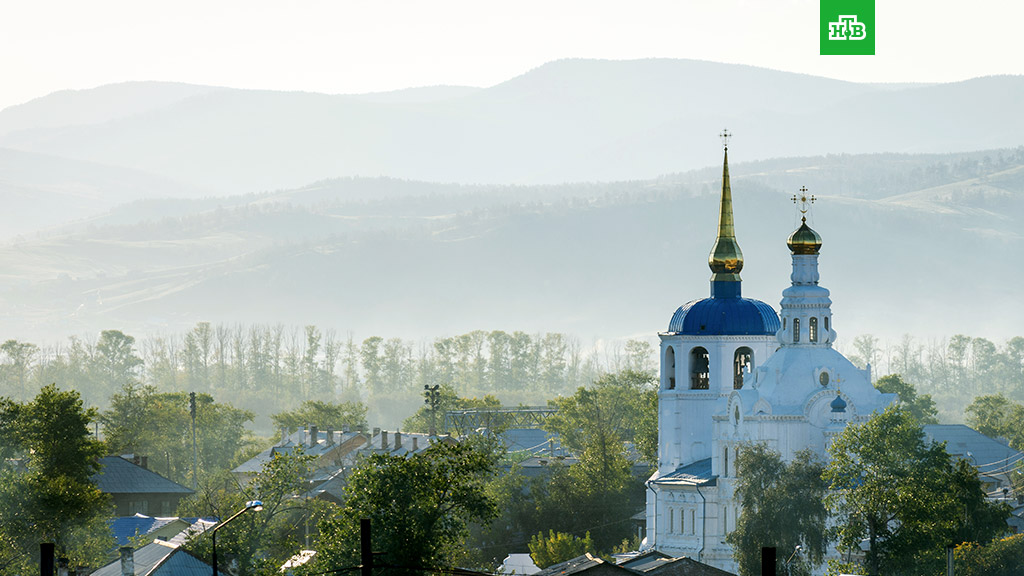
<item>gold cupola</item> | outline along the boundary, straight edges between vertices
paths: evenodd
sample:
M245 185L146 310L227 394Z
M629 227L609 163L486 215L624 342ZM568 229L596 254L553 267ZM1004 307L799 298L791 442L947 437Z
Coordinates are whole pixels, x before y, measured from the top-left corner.
M809 255L818 255L822 244L821 236L806 224L806 217L803 217L801 226L788 237L787 244L792 254Z
M731 190L728 163L728 149L726 145L725 150L718 231L718 236L709 256L709 263L712 273L711 282L740 282L740 272L743 266L743 256L735 236ZM723 133L723 139L728 137L728 133Z

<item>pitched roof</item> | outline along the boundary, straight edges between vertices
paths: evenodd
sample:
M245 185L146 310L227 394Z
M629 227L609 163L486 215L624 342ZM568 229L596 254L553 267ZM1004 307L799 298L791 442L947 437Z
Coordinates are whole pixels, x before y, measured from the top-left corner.
M972 464L976 466L981 474L988 476L1003 475L1016 468L1017 464L1024 459L1023 453L962 424L946 425L924 425L925 435L935 441L946 443L946 450L950 455L966 459Z
M92 477L101 491L110 494L145 493L150 494L193 494L192 490L165 478L160 475L117 456L109 456L100 458L101 470Z
M712 462L711 458L706 458L689 464L656 479L653 483L657 485L689 485L712 486L717 484L717 476L712 474Z
M211 566L187 552L180 549L178 545L160 541L155 541L133 552L134 572L135 576L208 576L212 571ZM93 576L121 576L121 560L117 559L93 572Z
M162 537L162 539L171 543L182 544L189 534L203 532L216 524L217 520L191 517L187 518L169 517L152 517L137 513L133 516L118 517L108 521L112 532L120 547L130 545L130 538L151 534L158 531L179 529L170 537Z
M613 564L608 563L601 559L593 557L588 552L586 554L558 564L553 565L536 573L534 576L569 576L585 572L590 572L604 574L620 574L624 576L635 576L636 572L626 568Z

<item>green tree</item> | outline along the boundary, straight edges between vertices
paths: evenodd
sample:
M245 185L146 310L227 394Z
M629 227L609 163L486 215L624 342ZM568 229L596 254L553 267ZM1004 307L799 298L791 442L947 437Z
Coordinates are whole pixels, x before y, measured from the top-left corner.
M437 403L436 414L432 413L431 406L425 402L415 413L403 422L402 428L407 431L424 433L429 432L432 418L436 418L436 428L439 433L447 433L443 426L443 419L445 412L455 410L490 409L497 409L502 407L499 398L489 394L481 398L471 398L459 397L452 388L443 385L438 391L440 395Z
M179 505L178 514L182 516L198 516L225 519L244 507L248 500L261 500L264 510L247 512L232 522L230 526L218 532L218 557L222 560L231 553L238 559L239 576L277 573L280 565L302 547L307 523L331 508L321 501L301 497L308 489L308 478L313 457L297 451L276 452L249 484L239 487L225 471L203 485L199 492ZM204 533L193 536L186 542L186 549L201 558L212 558L212 540Z
M338 513L320 522L314 571L330 570L359 564L359 544L360 520L367 517L372 523L374 551L382 554L380 562L395 567L400 574L421 574L419 567L453 567L466 555L464 544L470 522L487 522L498 514L494 502L485 489L487 483L495 474L499 455L492 445L479 438L459 443L437 442L422 452L407 458L388 454L373 454L354 470L345 489L345 503Z
M132 453L150 456L154 468L162 472L170 479L184 483L190 480L193 464L192 430L188 395L184 392L158 392L152 386L135 386L130 383L111 398L110 407L99 416L109 450L116 453ZM251 440L244 424L253 420L253 413L215 402L210 394L200 393L196 396L196 419L199 477L215 474L234 465L240 453L250 446Z
M1016 534L982 546L974 542L966 542L957 547L954 552L955 573L959 576L1018 576L1024 563L1024 534Z
M883 393L895 393L906 406L912 415L923 425L938 423L936 405L929 394L918 394L913 384L907 382L898 374L892 374L880 378L874 383L874 387Z
M297 409L279 412L271 417L274 424L278 429L285 428L291 431L301 429L306 425L315 425L323 429L331 428L335 430L349 429L353 430L366 428L366 406L360 402L346 402L334 403L315 400L309 400L302 403Z
M551 403L559 410L545 422L545 430L559 434L562 444L582 458L600 461L602 466L613 467L622 463L625 442L633 442L644 460L650 463L657 462L657 385L653 374L627 370L621 372L603 375L589 387L580 387L573 396L555 399Z
M823 475L831 489L825 500L837 522L834 529L841 550L855 550L863 540L868 543L864 564L869 574L917 574L926 566L937 568L941 561L941 550L959 534L964 534L965 514L977 494L964 495L964 491L980 490L980 484L971 485L966 482L962 465L954 466L943 444L925 441L921 425L904 406L895 405L862 424L850 424L834 440L829 449L831 459ZM983 517L991 521L1000 515L984 513ZM985 507L990 505L982 500L977 506ZM999 522L1005 523L1005 513Z
M822 478L823 464L811 451L801 451L791 463L783 462L780 455L762 444L744 445L738 454L736 464L739 474L735 490L736 495L742 502L742 511L734 530L725 537L733 547L740 574L746 576L759 575L761 570L761 548L767 546L776 547L781 552L777 564L777 573L785 575L810 574L811 569L821 564L828 542L826 531L827 510L824 501L826 487ZM801 553L787 564L787 556L799 546Z
M25 464L26 471L15 470L0 461L0 543L0 571L9 572L4 566L22 566L29 561L37 562L39 542L55 542L57 553L80 565L96 565L113 542L91 537L89 532L102 525L102 518L108 507L108 498L97 489L92 477L99 469L98 459L104 452L103 445L90 434L89 425L95 416L95 410L84 408L78 392L60 390L54 385L47 385L31 401L22 405L7 399L0 400L0 434L9 455L19 456Z
M541 532L531 537L528 547L532 559L536 565L542 569L577 557L594 550L594 544L588 531L582 539L570 534L549 530L547 537Z
M1002 437L1007 439L1012 447L1020 450L1024 445L1024 406L1008 399L1001 394L979 396L965 409L967 424L974 429L983 434L992 438Z

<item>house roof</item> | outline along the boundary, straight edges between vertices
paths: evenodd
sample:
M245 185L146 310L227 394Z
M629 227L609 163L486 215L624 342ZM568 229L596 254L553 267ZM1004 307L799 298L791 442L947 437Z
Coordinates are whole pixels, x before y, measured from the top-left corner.
M711 458L706 458L689 464L656 479L653 483L657 485L683 485L712 486L717 484L717 476L712 474L712 462Z
M217 524L216 520L199 518L153 517L137 513L133 516L126 516L118 517L108 521L112 532L120 547L130 545L130 538L142 536L165 529L173 530L176 523L180 528L171 538L165 538L168 542L182 544L189 534L196 532L202 532Z
M1024 454L999 441L984 435L962 424L948 425L924 425L925 435L935 441L946 443L946 450L950 455L965 459L978 468L980 474L991 477L1008 478L1009 472L1015 469L1018 463L1024 459Z
M601 559L593 557L588 552L586 554L558 564L553 565L536 573L534 576L568 576L585 572L589 572L605 574L618 574L631 576L635 576L636 573L626 568L613 564L608 563Z
M280 452L291 452L300 446L304 454L318 457L322 457L360 436L366 437L359 432L353 432L331 431L331 442L328 443L328 430L318 430L316 436L316 442L311 443L306 430L298 430L285 438L276 445L261 452L254 457L235 468L232 472L239 473L257 473L261 471L265 463L270 461L273 455Z
M133 555L134 569L135 576L208 576L212 571L211 566L186 551L180 549L178 545L160 541L155 541L134 551ZM120 558L94 571L92 576L121 576L121 562Z
M99 459L102 469L91 477L96 483L101 492L112 494L127 494L134 493L157 494L193 494L192 490L165 478L158 474L135 464L118 456L108 456Z

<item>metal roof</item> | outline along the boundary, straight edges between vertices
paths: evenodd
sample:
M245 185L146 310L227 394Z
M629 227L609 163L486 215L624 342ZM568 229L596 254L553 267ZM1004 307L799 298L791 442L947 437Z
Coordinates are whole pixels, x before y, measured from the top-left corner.
M774 309L767 304L758 300L742 298L706 298L691 301L679 307L673 315L668 328L669 332L687 335L775 335L782 326Z
M1009 484L1009 474L1024 457L1023 453L962 424L944 425L937 424L923 426L927 437L935 441L946 443L946 450L950 455L966 459L978 468L980 474L991 477L1006 477Z
M133 555L134 571L135 576L207 576L213 571L211 566L175 545L159 541L155 541L134 551ZM117 559L93 572L93 576L121 576L121 560Z
M192 490L168 479L160 475L117 456L107 456L98 460L102 466L100 471L92 476L101 492L109 494L126 494L130 493L153 494L193 494Z
M653 483L657 485L688 485L711 486L716 485L718 476L712 475L712 461L710 457L706 459L700 460L679 468L674 471L656 479Z

